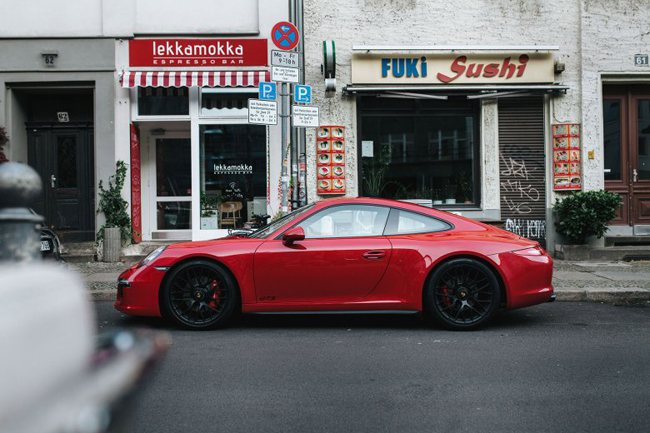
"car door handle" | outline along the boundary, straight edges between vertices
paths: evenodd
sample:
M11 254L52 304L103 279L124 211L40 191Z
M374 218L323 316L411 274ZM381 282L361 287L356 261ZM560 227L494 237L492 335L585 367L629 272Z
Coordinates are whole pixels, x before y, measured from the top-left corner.
M386 252L381 250L372 250L374 251L370 251L363 253L363 257L368 260L379 260L383 259L386 255Z

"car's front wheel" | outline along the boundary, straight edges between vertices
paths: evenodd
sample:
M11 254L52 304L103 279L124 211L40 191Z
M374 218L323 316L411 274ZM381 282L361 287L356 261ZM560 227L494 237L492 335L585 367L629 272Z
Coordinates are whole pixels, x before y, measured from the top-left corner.
M222 326L233 316L239 303L239 292L235 281L229 273L217 264L206 260L195 260L184 263L172 270L165 283L161 296L161 305L164 315L172 319L181 326L192 329L210 329Z
M445 328L456 330L469 330L477 328L485 324L495 314L500 302L500 290L498 281L492 271L484 264L476 260L464 258L459 258L443 263L433 274L429 280L424 295L424 307L429 316Z

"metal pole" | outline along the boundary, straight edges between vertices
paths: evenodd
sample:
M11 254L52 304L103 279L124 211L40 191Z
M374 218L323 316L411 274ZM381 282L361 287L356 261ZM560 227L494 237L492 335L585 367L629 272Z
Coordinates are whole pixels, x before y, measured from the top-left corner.
M288 213L288 186L289 180L287 162L287 121L289 116L286 109L287 83L282 82L281 85L281 103L280 112L282 136L282 159L281 182L281 206L282 214L285 215Z
M301 206L305 205L307 201L306 166L306 129L300 128L298 132L298 137L296 148L298 167L299 188L295 188L298 190L298 199ZM305 70L304 65L305 61L304 40L304 17L303 0L296 0L296 14L297 28L301 36L298 44L299 60L299 77L300 83L305 83Z
M298 192L299 188L298 150L298 137L299 131L296 130L299 128L291 128L290 140L291 146L291 178L293 185L293 189L291 193L291 205L292 209L297 207L299 196ZM295 25L297 24L296 13L296 0L290 0L289 5L289 21ZM300 52L300 44L302 41L303 35L301 30L299 29L300 40L299 38L298 52ZM290 93L295 95L295 84L290 84ZM303 80L298 82L302 84ZM299 69L300 67L300 60L299 62Z
M44 219L30 210L40 195L42 190L41 178L36 171L27 165L13 162L0 164L0 261L35 261L41 257L40 248L40 225Z

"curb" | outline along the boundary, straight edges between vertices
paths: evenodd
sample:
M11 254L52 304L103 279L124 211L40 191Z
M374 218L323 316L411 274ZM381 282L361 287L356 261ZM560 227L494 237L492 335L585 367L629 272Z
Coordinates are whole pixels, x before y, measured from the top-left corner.
M597 302L620 303L637 303L650 301L650 290L641 288L634 288L622 287L620 288L599 288L586 290L582 288L556 288L554 293L558 294L557 295L556 301L567 302Z
M117 292L114 288L109 290L88 290L88 295L91 301L115 301L117 296Z
M618 288L596 289L587 290L579 288L556 288L555 292L557 295L556 301L561 302L596 302L619 303L638 303L650 301L650 290L646 289L628 288ZM89 287L88 294L91 301L116 301L116 289L96 289Z

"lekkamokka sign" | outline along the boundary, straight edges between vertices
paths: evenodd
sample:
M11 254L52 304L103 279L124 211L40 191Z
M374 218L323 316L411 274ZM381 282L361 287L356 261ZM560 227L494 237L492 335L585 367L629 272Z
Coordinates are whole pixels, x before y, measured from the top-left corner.
M226 66L268 66L267 39L135 39L129 41L129 63L131 67L150 67L154 66L175 67L203 67Z

